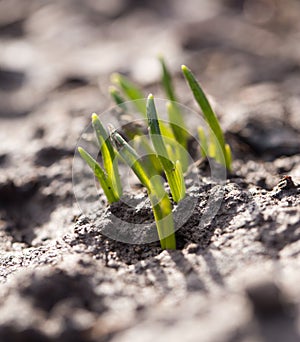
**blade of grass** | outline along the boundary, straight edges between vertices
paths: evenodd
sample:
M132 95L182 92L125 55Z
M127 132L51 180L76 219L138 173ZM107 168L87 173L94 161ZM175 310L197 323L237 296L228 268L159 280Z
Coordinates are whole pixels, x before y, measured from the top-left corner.
M201 153L201 155L204 159L208 154L208 148L207 139L204 131L202 127L198 127L197 132L198 130L198 135L200 143Z
M228 143L227 145L226 143L225 148L225 153L226 165L228 165L228 170L231 171L232 160L232 156L231 149Z
M82 148L78 146L78 151L83 160L88 164L94 173L100 184L106 196L109 203L117 202L119 199L115 194L109 180L107 178L104 171L103 171L101 167L91 155Z
M170 122L170 126L173 132L176 139L183 147L185 150L187 147L187 141L188 137L186 128L183 117L179 108L177 104L177 98L172 81L172 78L170 73L165 62L164 58L160 55L159 59L161 66L162 72L161 81L164 88L166 94L170 102L166 103L168 116ZM179 156L184 172L188 167L188 159L186 153Z
M104 168L106 171L107 177L110 181L116 194L116 197L121 197L122 193L122 189L121 182L118 170L118 165L115 152L110 140L109 136L107 132L100 121L98 116L94 113L92 116L92 124L99 144L103 160Z
M189 68L184 65L183 64L182 69L183 74L187 81L193 93L195 99L198 104L202 110L204 116L206 120L216 137L220 146L222 152L225 158L226 153L225 150L225 142L223 133L218 120L208 100L199 83ZM226 166L229 170L230 166L225 159L225 167Z
M176 97L174 88L172 82L172 78L170 73L165 62L164 58L161 56L159 56L159 61L161 65L162 72L161 81L164 88L166 94L169 100L173 102L177 102L177 98Z
M209 140L209 145L208 152L209 150L208 156L215 159L218 163L222 165L226 165L225 155L215 135L212 131L211 132L210 130L208 142Z
M126 111L126 105L124 104L126 101L121 95L117 89L116 87L112 86L109 87L109 92L113 100L122 110Z
M179 190L180 196L180 200L184 198L185 197L186 189L184 178L184 176L182 168L181 163L178 159L175 163L175 169L174 174L175 172L175 177L174 177L177 183L177 185L176 185Z
M157 227L158 234L161 242L162 249L176 249L176 242L174 230L174 223L172 211L172 206L168 195L165 190L161 180L160 176L155 176L151 178L151 188L149 192L149 196L151 203Z
M178 151L178 158L180 161L184 172L187 170L188 166L188 155L186 151L187 150L188 136L185 124L182 116L178 107L176 103L172 102L168 102L166 105L168 116L170 123L170 125L174 134L175 140L179 142L179 144L184 148L182 149L177 149Z
M147 139L144 135L138 136L140 135L136 135L133 139L133 145L135 150L138 151L142 150L143 152L143 161L148 164L153 167L154 166L157 172L157 174L162 174L163 170L154 150L153 149L150 145Z
M155 152L151 146L147 139L144 135L135 135L133 139L134 144L138 147L143 149L147 154L155 154Z
M174 151L174 150L170 144L165 144L166 149L168 157L173 163L175 163L177 159L176 151Z
M171 203L162 183L158 174L157 176L156 170L152 164L152 169L146 169L145 164L140 163L141 158L137 153L110 124L109 128L112 139L123 160L127 163L142 183L147 189L154 215L158 233L162 249L176 249L176 244L174 232L174 224Z
M142 92L135 84L128 80L128 78L117 73L113 73L111 77L111 81L119 86L128 99L132 101L138 112L145 118L146 116L146 103L144 94ZM167 126L162 124L161 127L162 132L163 131L164 135L173 138L173 131ZM119 102L121 99L119 98L114 100ZM115 96L115 91L114 94Z
M176 165L169 158L165 144L161 134L160 128L154 101L154 98L152 94L149 94L147 102L147 112L148 122L150 137L159 160L163 168L170 186L171 193L174 200L177 204L185 195L185 191L183 192L181 187L177 185L181 182L178 178L179 169L176 173Z
M140 157L137 153L126 141L117 131L112 125L108 125L109 130L111 138L117 150L122 158L130 167L144 186L148 189L150 188L150 182L151 174L148 174L139 161Z
M176 103L174 102L167 102L166 107L170 124L176 138L184 147L186 146L187 134L186 127L184 121L184 120Z
M137 87L123 75L117 73L113 73L111 77L111 82L119 86L123 92L127 97L129 99L134 102L136 109L144 116L142 117L146 117L146 115L144 95L141 90Z

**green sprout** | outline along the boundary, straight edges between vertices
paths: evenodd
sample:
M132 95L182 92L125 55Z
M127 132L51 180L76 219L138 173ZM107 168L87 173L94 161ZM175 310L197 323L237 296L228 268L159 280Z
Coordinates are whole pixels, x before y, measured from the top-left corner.
M177 102L177 99L172 81L172 78L170 73L165 62L164 58L161 56L159 56L159 61L161 65L162 73L161 78L161 82L165 91L166 94L169 100L173 102Z
M93 171L101 186L107 198L108 203L118 202L122 195L122 187L118 170L118 160L126 162L146 189L150 200L162 249L176 249L174 222L171 201L165 188L162 177L164 173L170 188L171 195L175 203L179 203L185 196L186 191L184 179L184 174L188 169L189 163L188 148L190 137L177 98L171 75L163 58L159 58L162 72L161 81L167 97L166 110L168 117L168 123L159 119L152 93L145 99L143 92L134 84L124 76L114 73L111 79L115 86L109 86L109 92L113 100L123 113L130 114L126 101L132 101L139 114L148 121L149 139L144 135L142 127L138 126L126 133L132 141L132 146L111 126L109 126L109 135L96 114L92 114L92 123L98 142L103 162L103 167L87 152L82 147L78 148L79 153ZM230 146L225 142L225 138L217 117L199 83L189 68L182 66L182 72L199 106L210 129L208 136L202 127L197 128L200 145L201 156L213 158L222 165L231 170L232 159ZM143 157L136 151L143 151Z
M176 249L176 243L174 231L174 222L172 214L172 206L167 193L164 188L161 178L157 173L156 169L152 164L152 167L147 167L146 164L141 161L141 157L137 153L114 128L110 125L110 134L117 150L122 158L129 166L144 186L146 187L152 208L162 249Z
M203 157L209 157L214 159L219 163L225 166L229 171L231 170L232 158L230 146L225 141L224 135L217 117L212 108L201 86L189 68L183 65L182 71L193 94L196 101L202 110L204 117L211 131L208 138L202 128L198 128L198 133L200 141L200 152ZM173 84L171 74L163 58L160 55L159 60L161 67L161 83L169 101L166 106L169 122L169 126L160 121L160 128L161 134L164 140L168 139L169 141L176 140L183 148L173 146L169 154L170 159L175 163L179 159L183 172L187 171L189 162L187 150L189 137L184 120L178 104L177 96ZM121 94L115 87L109 89L115 103L124 110L124 106L125 99L134 101L136 108L144 119L146 116L144 93L135 85L124 76L117 74L112 74L112 82L118 86L124 97Z
M206 96L199 83L189 68L184 65L182 67L182 71L187 82L193 93L194 97L196 101L200 107L207 122L212 132L216 139L210 139L210 147L208 151L210 156L216 159L220 163L224 165L228 170L231 170L231 151L229 145L225 143L224 136L221 127L217 118Z
M101 186L106 196L109 203L118 202L122 194L122 188L118 171L118 164L115 160L117 154L125 161L136 175L142 184L146 187L151 204L162 249L176 249L176 242L174 230L174 221L172 211L172 205L161 178L160 172L163 168L156 167L160 160L152 149L148 151L147 158L143 160L138 154L112 126L109 125L110 135L107 133L97 115L93 113L92 118L93 127L100 147L103 160L103 169L99 164L90 154L80 147L78 149L81 156L93 171ZM181 171L182 181L184 185L182 172L180 168L180 164L176 163L173 168L178 171L174 172L174 175ZM145 137L138 137L141 141L145 143ZM176 197L175 202L181 199ZM151 146L146 143L146 147ZM169 187L173 189L173 185ZM115 149L111 142L113 142Z
M198 135L200 143L201 149L201 154L204 159L208 154L208 144L206 136L203 128L202 127L198 127L197 132L198 130Z
M145 105L144 98L145 98L143 92L136 86L124 76L118 73L114 73L113 75L112 73L111 79L112 83L116 84L123 92L129 100L133 101L134 105L135 105L137 110L144 116L142 117L146 117ZM116 100L115 96L111 93L114 99Z
M78 151L82 157L94 172L94 173L100 184L106 196L109 203L118 202L122 194L122 190L120 178L118 171L118 165L116 161L115 162L116 155L115 151L110 141L109 136L107 132L103 126L97 115L94 113L92 116L92 122L93 126L97 139L103 159L104 168L102 168L96 160L87 152L83 148L79 147Z
M114 101L122 110L126 110L126 107L124 103L126 102L126 101L119 92L117 88L113 86L110 86L109 88L109 92L111 96Z
M166 175L170 188L173 199L177 203L184 198L185 194L185 187L182 169L179 161L172 162L168 154L166 146L161 134L160 125L157 115L153 94L149 94L147 102L147 112L148 122L150 137L159 160Z
M128 100L132 101L137 111L141 114L143 118L146 118L146 106L145 97L142 91L135 85L124 76L118 73L114 73L111 77L111 82L119 87L123 94ZM118 92L116 88L111 88L110 86L109 90L112 97L115 103L124 110L124 103L122 96ZM171 128L161 123L161 130L164 136L168 137L171 139L175 139Z
M186 171L188 167L188 155L185 151L187 150L188 140L189 135L188 135L184 119L180 111L177 98L173 84L171 75L164 60L162 56L160 56L159 59L161 66L162 71L161 82L165 91L167 97L170 101L166 105L170 126L176 139L183 148L178 150L178 156L177 156L181 163L183 171Z

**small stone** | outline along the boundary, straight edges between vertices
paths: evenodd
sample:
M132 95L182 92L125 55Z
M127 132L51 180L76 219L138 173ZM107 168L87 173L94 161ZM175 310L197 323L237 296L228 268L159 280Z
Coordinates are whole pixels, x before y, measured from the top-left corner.
M284 194L291 191L299 191L299 186L295 184L291 176L283 176L276 186L272 189L271 193L272 197L279 197Z
M199 249L200 248L198 244L194 243L191 243L186 247L187 253L191 254L196 253Z

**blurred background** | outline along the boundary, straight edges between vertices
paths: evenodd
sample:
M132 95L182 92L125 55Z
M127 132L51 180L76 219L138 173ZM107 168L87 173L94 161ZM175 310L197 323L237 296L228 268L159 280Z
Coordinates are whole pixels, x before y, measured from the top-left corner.
M300 90L300 20L300 2L296 0L189 0L185 1L133 0L50 0L0 0L0 160L4 160L6 155L11 154L12 160L22 148L22 158L28 152L30 157L41 149L40 143L59 146L62 152L72 149L91 112L104 110L111 104L107 91L110 73L120 71L146 87L154 85L155 94L161 95L155 85L159 78L159 66L156 58L158 53L163 54L175 75L179 74L181 64L187 64L196 72L208 92L214 95L221 109L219 113L231 112L223 122L224 128L239 131L233 124L242 113L249 112L249 105L263 107L265 100L270 101L263 111L282 121L287 110L294 126L300 128L297 112ZM178 82L182 102L186 103L191 100L191 95L180 85L181 77ZM284 96L284 106L276 100Z

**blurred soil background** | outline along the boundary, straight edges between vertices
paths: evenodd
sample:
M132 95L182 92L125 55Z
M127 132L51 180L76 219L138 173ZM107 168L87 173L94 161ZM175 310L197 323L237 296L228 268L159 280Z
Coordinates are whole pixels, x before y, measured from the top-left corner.
M299 199L300 159L300 0L109 0L0 0L0 342L83 341L141 342L170 340L174 342L249 341L295 342L300 340L300 203ZM158 244L147 246L126 245L109 240L100 231L110 218L110 211L127 211L124 207L103 208L95 222L90 222L82 215L74 197L72 186L72 162L77 141L90 120L91 112L101 113L113 105L107 92L111 72L122 72L158 97L164 97L159 85L160 69L156 56L163 53L173 74L181 103L196 108L191 95L180 73L181 63L190 66L212 98L234 155L233 171L224 188L224 199L216 218L203 230L197 229L203 206L215 185L208 175L198 189L189 189L190 193L199 198L199 203L187 225L178 232L179 250L161 252ZM293 183L277 184L283 175L292 175ZM132 211L138 219L146 214Z

